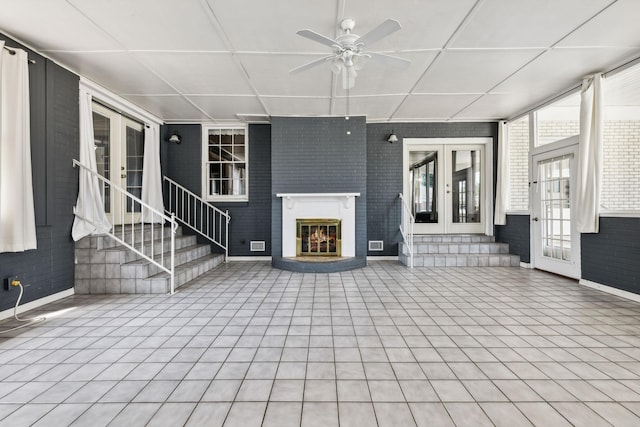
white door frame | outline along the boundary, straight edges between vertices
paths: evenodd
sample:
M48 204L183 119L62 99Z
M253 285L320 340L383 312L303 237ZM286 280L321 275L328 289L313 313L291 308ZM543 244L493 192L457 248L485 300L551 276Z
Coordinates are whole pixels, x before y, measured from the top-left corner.
M484 154L483 163L484 171L483 175L484 183L484 193L482 213L484 217L484 234L491 236L493 235L493 200L494 194L493 189L494 185L493 174L493 138L489 137L477 137L473 138L403 138L403 195L406 200L410 200L411 186L408 173L410 160L409 155L410 151L422 145L443 145L447 146L474 145L482 145Z
M571 249L572 253L571 262L558 260L552 263L546 262L542 257L541 237L539 231L540 224L533 219L540 217L540 197L537 186L538 176L538 162L542 160L557 157L561 157L568 154L574 154L570 179L570 207L572 211L575 206L575 198L577 163L579 140L579 136L577 135L553 143L534 148L530 156L530 188L529 192L530 200L530 237L530 259L531 267L578 279L581 277L581 235L577 232L573 212L571 216L572 242Z

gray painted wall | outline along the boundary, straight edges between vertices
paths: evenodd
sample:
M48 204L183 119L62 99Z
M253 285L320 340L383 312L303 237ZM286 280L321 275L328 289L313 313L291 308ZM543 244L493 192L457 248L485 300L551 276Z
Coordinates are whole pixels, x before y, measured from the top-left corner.
M248 129L249 155L249 202L213 203L219 209L228 210L231 217L230 229L229 256L271 256L271 125L251 124ZM179 125L162 125L162 149L161 158L163 173L196 194L201 195L202 179L202 126L193 124ZM251 240L265 241L265 252L250 252L250 244ZM173 131L178 131L183 139L181 144L168 143L168 138ZM213 244L212 250L218 252L222 250ZM197 237L202 244L208 242L203 238ZM185 235L192 232L184 228Z
M581 234L581 252L582 274L583 278L594 282L611 286L623 290L640 294L640 218L616 218L602 217L600 221L600 232L596 234Z
M506 225L502 226L495 226L496 238L497 241L509 244L510 253L519 255L521 262L530 263L530 215L507 215L506 221Z
M24 252L0 254L0 278L2 282L0 293L0 311L14 307L18 294L18 290L4 291L4 279L9 276L18 275L25 286L25 291L21 304L51 295L73 287L74 279L74 245L70 236L73 219L73 208L77 194L77 170L72 167L72 159L78 157L79 124L78 101L78 77L8 38L0 35L8 46L24 48L37 63L29 65L30 77L31 134L32 167L37 240L37 249Z
M494 138L494 148L497 141L497 123L490 122L484 123L395 123L367 124L367 186L368 190L367 209L367 240L384 240L384 251L369 252L368 256L394 256L398 254L398 243L402 240L399 230L401 210L398 194L403 191L402 174L403 138L487 137ZM399 142L391 144L386 141L392 130L399 136ZM497 151L494 149L494 158Z
M271 125L271 142L272 186L271 190L272 210L272 256L282 257L282 231L281 227L282 209L281 199L276 197L276 193L341 192L358 192L362 194L356 198L356 257L366 257L367 211L367 144L366 123L364 117L351 117L349 121L341 117L316 118L300 117L273 117Z

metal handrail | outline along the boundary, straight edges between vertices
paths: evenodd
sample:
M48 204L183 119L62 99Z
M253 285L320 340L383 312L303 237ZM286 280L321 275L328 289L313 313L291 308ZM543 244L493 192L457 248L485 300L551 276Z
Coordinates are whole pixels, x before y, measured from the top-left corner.
M73 158L73 167L79 167L97 178L101 183L102 195L106 186L113 190L115 197L120 197L121 205L121 214L123 223L119 233L113 228L104 234L109 236L122 245L128 248L143 258L149 261L170 275L171 294L175 293L175 237L178 226L175 216L168 216L145 203L139 198L118 186L103 176L91 170L77 160ZM139 205L141 218L145 212L151 213L151 220L158 219L160 223L169 223L171 228L170 239L170 256L167 260L164 252L165 234L160 231L160 253L156 255L154 245L156 241L155 236L156 231L154 226L155 220L148 224L135 220L135 215L131 215L131 222L124 224L126 206L130 206L132 211ZM125 225L130 225L130 242L125 235ZM145 247L145 229L152 242ZM136 242L136 226L140 232L140 243ZM92 220L80 217L90 223Z
M168 186L168 207L165 211L174 215L182 223L224 250L226 263L228 257L228 242L230 215L227 211L223 211L216 207L210 204L199 196L184 187L166 176L163 177Z
M414 233L413 231L415 219L413 214L409 206L404 198L402 193L399 193L399 199L401 200L402 208L402 214L401 223L399 228L404 240L409 256L409 268L414 268L414 248L413 241Z

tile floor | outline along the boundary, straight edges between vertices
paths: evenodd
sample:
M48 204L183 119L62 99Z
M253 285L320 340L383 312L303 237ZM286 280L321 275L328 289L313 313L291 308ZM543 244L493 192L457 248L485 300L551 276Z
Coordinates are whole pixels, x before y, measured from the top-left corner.
M0 426L243 426L489 426L640 425L640 304L578 286L574 281L536 271L513 268L408 269L396 263L380 261L360 270L331 274L301 274L272 269L268 263L230 263L189 284L174 295L75 296L44 307L40 312L66 311L33 327L0 335ZM3 321L0 330L14 325L11 321Z

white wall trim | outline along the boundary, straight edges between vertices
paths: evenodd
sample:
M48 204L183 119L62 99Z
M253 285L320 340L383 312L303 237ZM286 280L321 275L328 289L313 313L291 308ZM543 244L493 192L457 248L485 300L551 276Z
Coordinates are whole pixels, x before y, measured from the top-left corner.
M17 310L18 314L24 313L24 312L38 308L45 305L70 296L74 296L75 292L73 288L66 290L20 305ZM14 307L0 312L0 321L14 316ZM17 298L19 294L17 290L13 292Z
M125 114L141 120L148 124L154 124L159 125L163 124L163 120L105 88L90 80L84 77L80 76L80 81L79 88L85 90L92 95L92 97Z
M372 261L397 261L399 260L398 256L367 256L367 262Z
M627 299L637 302L640 302L640 295L630 292L626 291L610 286L594 282L584 279L580 279L578 283L583 286L587 287L604 292Z
M531 264L531 263L520 262L520 267L523 268L529 269L533 269L532 265Z
M230 262L237 262L258 261L267 261L271 262L273 257L269 256L230 256L226 259Z

